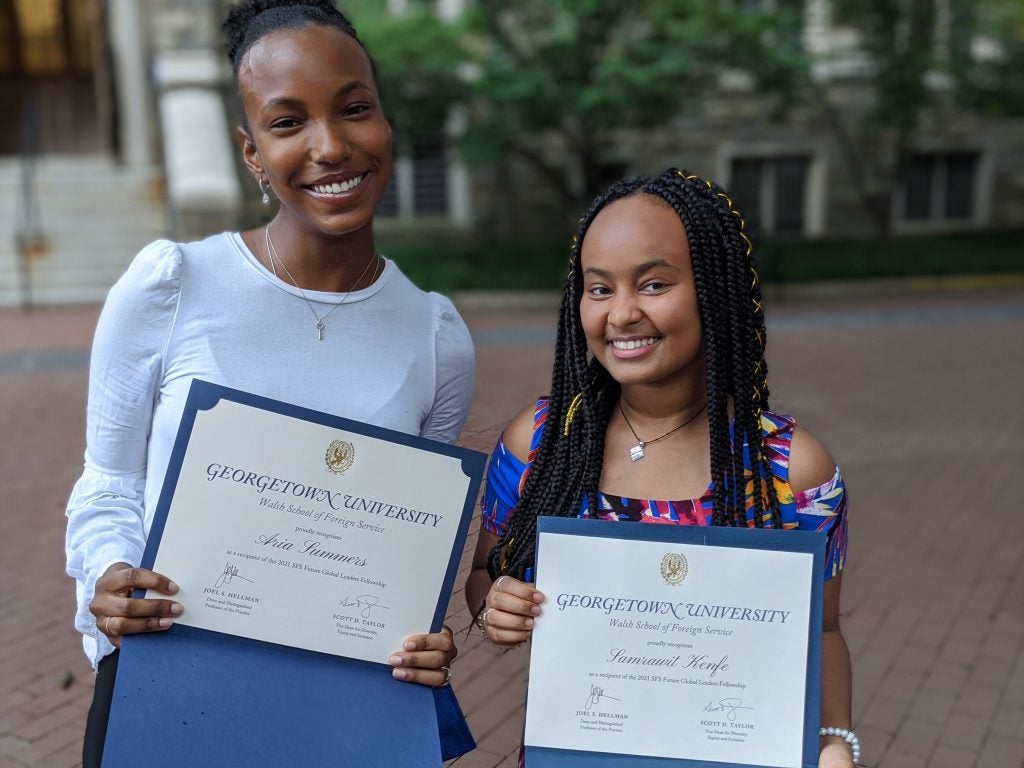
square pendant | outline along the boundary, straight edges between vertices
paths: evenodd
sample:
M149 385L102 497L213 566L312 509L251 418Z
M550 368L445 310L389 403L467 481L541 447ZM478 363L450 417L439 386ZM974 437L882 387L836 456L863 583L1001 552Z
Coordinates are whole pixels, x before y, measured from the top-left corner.
M630 449L630 457L633 462L637 461L645 457L644 447L642 443L634 446Z

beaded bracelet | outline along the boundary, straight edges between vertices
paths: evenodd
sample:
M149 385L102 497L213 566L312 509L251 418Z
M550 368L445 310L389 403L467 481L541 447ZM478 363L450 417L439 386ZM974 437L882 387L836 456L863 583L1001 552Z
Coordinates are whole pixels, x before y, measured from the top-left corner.
M858 763L861 755L861 748L859 739L854 731L849 729L832 727L822 727L819 731L819 736L836 736L841 738L851 747L853 760L854 763Z

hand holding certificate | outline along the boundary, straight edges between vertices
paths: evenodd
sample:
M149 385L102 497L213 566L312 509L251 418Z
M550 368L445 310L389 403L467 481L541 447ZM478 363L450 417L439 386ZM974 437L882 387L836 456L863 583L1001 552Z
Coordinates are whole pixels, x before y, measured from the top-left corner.
M153 538L154 570L171 575L181 590L176 597L187 609L178 622L188 626L380 663L410 635L439 625L438 600L453 560L453 547L467 523L463 513L471 483L459 458L360 432L345 431L224 398L213 408L198 411L177 476L169 479L175 488L158 513L164 526Z
M154 722L167 723L155 765L333 765L342 751L362 765L437 765L441 759L437 714L450 714L465 727L448 688L437 703L432 689L393 681L388 658L412 634L440 630L483 467L481 454L351 422L197 381L190 394L142 565L173 577L184 612L169 632L135 638L122 650L104 764L115 765L137 753L139 737L152 744ZM403 722L402 740L387 737L388 723Z
M528 764L533 768L560 765L646 766L646 758L670 758L690 767L717 764L798 768L817 764L817 720L821 623L820 535L728 529L601 524L583 520L539 518L537 586L547 598L534 632L526 729Z

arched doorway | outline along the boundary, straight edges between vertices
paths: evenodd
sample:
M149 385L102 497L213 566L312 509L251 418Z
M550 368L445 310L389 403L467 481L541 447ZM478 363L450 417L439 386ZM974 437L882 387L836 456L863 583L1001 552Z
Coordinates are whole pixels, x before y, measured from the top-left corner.
M0 0L0 113L17 118L0 121L0 155L16 154L20 151L38 151L50 153L88 153L108 151L113 147L113 114L110 71L102 3L98 0Z

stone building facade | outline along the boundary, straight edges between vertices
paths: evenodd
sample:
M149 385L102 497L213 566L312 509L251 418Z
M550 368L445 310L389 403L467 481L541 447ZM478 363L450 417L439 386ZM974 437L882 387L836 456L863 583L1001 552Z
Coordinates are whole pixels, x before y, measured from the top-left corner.
M220 51L220 20L231 0L0 0L0 104L9 118L0 128L0 204L11 213L0 218L0 304L99 300L141 244L160 235L186 239L252 222L255 186L240 165L233 130L237 118L228 68ZM653 132L622 136L605 151L608 168L621 175L655 172L669 165L688 168L729 188L754 230L769 236L805 238L866 236L875 226L858 196L858 167L842 154L822 111L805 106L788 113L783 124L772 118L742 79L723 75L720 91ZM885 193L894 233L901 234L1024 227L1024 119L993 120L964 112L938 115L918 137L905 184ZM445 133L397 146L393 182L381 210L380 228L522 239L563 236L567 215L543 180L511 161L489 169L467 169L454 148L460 124L454 116ZM803 47L823 57L815 77L848 119L857 120L870 105L870 64L859 51L855 33L832 22L829 0L806 0ZM436 0L437 13L455 19L472 0ZM411 0L387 0L390 11L400 14ZM548 141L545 150L557 159L560 147Z

